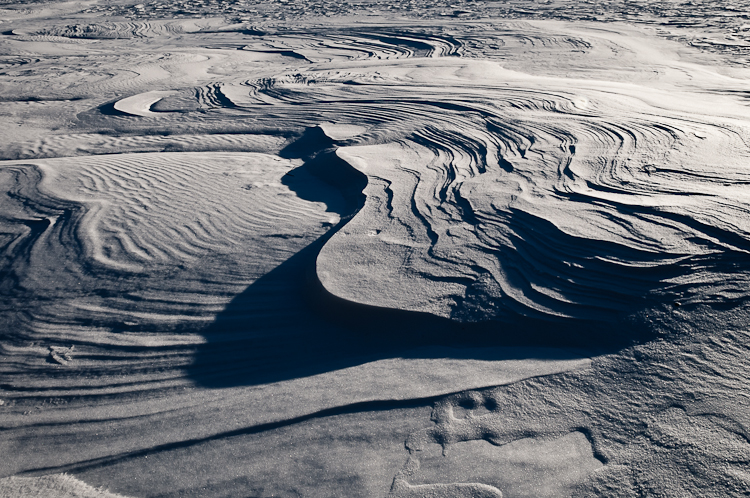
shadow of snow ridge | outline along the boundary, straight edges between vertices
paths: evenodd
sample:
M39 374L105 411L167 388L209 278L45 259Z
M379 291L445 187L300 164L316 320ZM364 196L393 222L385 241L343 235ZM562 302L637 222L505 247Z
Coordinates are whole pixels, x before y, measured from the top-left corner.
M624 313L614 321L530 317L522 314L506 315L496 321L454 320L420 312L385 308L357 303L338 297L326 290L316 274L316 259L321 249L364 205L367 178L336 155L333 141L317 127L309 129L296 141L279 154L284 158L303 158L304 164L285 175L282 182L304 200L324 203L342 219L324 235L256 281L230 303L211 325L201 331L207 342L199 347L188 374L199 384L214 387L255 385L309 376L381 359L399 357L422 357L429 346L447 346L461 359L471 347L470 358L489 360L520 359L512 352L503 353L510 356L498 358L495 350L478 358L476 347L525 346L547 348L583 348L596 353L616 350L635 341L648 340L652 335L646 324ZM339 195L323 195L310 181L311 177L335 187Z

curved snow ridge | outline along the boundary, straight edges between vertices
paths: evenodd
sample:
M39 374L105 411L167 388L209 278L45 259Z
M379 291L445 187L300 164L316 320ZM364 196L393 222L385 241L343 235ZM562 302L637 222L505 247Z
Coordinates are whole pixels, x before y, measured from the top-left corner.
M745 163L747 133L722 116L686 115L680 107L700 106L695 93L671 92L637 85L532 76L505 68L491 61L428 57L333 65L242 82L212 85L200 98L224 109L251 113L254 119L287 128L325 120L365 130L332 141L340 156L369 177L364 208L325 245L318 260L318 275L325 288L341 298L375 306L427 312L460 320L573 319L607 320L657 302L699 302L744 299L745 272L737 272L736 263L749 251ZM717 162L715 151L722 150L722 162Z
M463 48L462 43L454 36L426 31L412 30L407 31L385 27L372 26L354 30L349 27L339 29L329 28L322 32L314 29L299 33L292 30L275 34L271 41L267 37L259 36L244 47L243 50L262 52L275 52L298 56L310 62L326 62L346 60L389 60L422 57L431 58L460 55Z
M175 328L199 329L211 323L231 299L266 271L296 253L339 221L337 214L327 211L324 202L304 200L294 195L285 184L284 176L299 163L264 153L168 153L164 152L51 159L0 169L0 179L21 195L37 214L19 222L17 241L9 250L13 256L3 269L22 285L34 285L38 292L60 293L60 289L69 286L64 298L36 313L32 321L23 325L24 330L44 330L45 337L76 336L79 316L85 315L95 322L120 330L171 330ZM174 354L183 362L191 352L177 350L158 354L167 364ZM90 345L91 337L81 332L77 345ZM312 179L306 182L313 188L331 188ZM113 290L122 285L130 289L123 294ZM139 281L135 288L128 282Z
M155 83L166 88L165 93L179 87L181 81L189 81L190 86L205 73L205 68L213 63L211 56L198 53L160 53L152 54L135 52L119 55L117 69L111 69L112 59L108 56L99 57L93 68L100 76L76 85L75 89L76 95L92 96L113 95L119 98L124 94L132 95L154 87ZM168 86L162 84L166 82Z
M378 104L368 118L399 137L372 145L372 135L364 134L359 145L340 146L337 155L368 176L365 205L322 249L317 262L318 277L326 289L339 297L368 305L427 312L456 319L513 321L519 318L606 320L657 302L720 302L746 298L747 271L738 271L737 264L750 250L749 203L743 187L749 178L744 170L744 136L710 117L688 122L681 116L611 92L606 106L599 91L571 93L566 89L485 88L481 94L455 81L453 97L445 87L394 88L372 84L345 91L339 100L326 100L326 108L353 122L370 102ZM446 81L460 73L449 65L441 80ZM726 154L721 162L713 156L718 146Z
M55 26L42 30L40 34L64 38L103 39L121 39L151 37L199 32L208 28L222 24L219 20L206 19L194 20L187 19L183 20L155 21L135 21L80 24L61 26Z
M320 214L315 206L292 195L282 195L289 190L281 182L282 175L294 167L293 162L262 153L165 153L154 153L109 155L104 162L99 157L51 159L39 164L46 176L40 187L59 198L86 205L86 212L76 230L88 257L105 267L142 271L150 265L191 263L209 251L227 254L247 240L272 225L277 231L286 223L293 227L297 222L310 216L319 218L320 223L328 223L331 214Z
M324 234L340 218L321 201L301 199L288 188L286 176L300 163L265 153L169 153L165 152L48 159L2 165L0 182L20 200L3 203L3 213L13 238L1 270L18 290L8 298L7 306L19 311L12 321L14 337L24 337L21 346L6 346L8 362L24 365L23 389L81 389L94 397L111 389L120 392L162 391L187 381L185 373L205 339L199 333L212 325L234 299L264 275ZM317 192L337 194L331 186L297 173L298 182ZM250 310L250 317L264 316L281 290ZM96 371L100 381L95 388L81 370ZM51 363L60 368L53 377L47 374ZM34 296L22 290L34 287Z
M114 103L114 108L123 113L135 116L148 117L156 116L159 114L150 110L154 105L165 97L172 95L177 92L171 91L150 91L122 99Z

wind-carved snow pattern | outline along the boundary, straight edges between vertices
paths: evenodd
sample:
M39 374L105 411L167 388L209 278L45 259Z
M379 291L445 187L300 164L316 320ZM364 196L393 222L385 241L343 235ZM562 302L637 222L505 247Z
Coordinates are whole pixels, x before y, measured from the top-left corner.
M374 305L426 311L465 320L502 319L513 315L586 319L611 319L614 313L645 305L649 297L685 301L724 301L742 297L745 276L739 276L727 262L741 260L747 252L746 199L740 185L746 181L743 163L730 165L710 159L718 146L735 157L746 156L742 136L709 123L687 123L624 96L603 104L604 94L491 89L475 95L439 79L429 103L420 102L433 88L421 83L418 98L406 91L390 90L394 103L387 106L392 121L412 129L389 144L342 147L337 154L369 177L366 206L322 249L317 268L325 286L337 295ZM473 69L460 63L456 72Z
M322 482L282 482L267 468L257 489L233 479L249 473L241 457L203 458L203 450L237 443L262 434L337 417L420 408L434 403L434 427L407 431L389 457L405 464L376 466L379 477L350 496L500 496L523 488L521 481L482 478L437 482L419 463L442 463L428 448L486 454L493 463L516 451L550 470L566 451L577 454L578 475L546 490L552 496L583 490L606 495L613 481L644 494L669 490L670 457L681 458L678 473L694 490L719 480L733 490L746 485L748 423L733 396L747 386L742 309L748 299L748 111L739 104L746 80L685 56L673 45L623 25L597 31L555 23L399 21L281 27L234 25L209 20L73 24L9 31L7 43L54 49L55 57L3 57L1 76L30 91L0 90L8 118L0 168L3 313L7 332L3 345L3 406L13 409L1 442L24 456L4 464L3 472L91 472L114 467L122 489L135 496L162 484L125 481L130 468L168 468L200 491L214 478L196 477L195 466L222 466L217 493L274 494L274 485L326 493ZM548 346L572 345L614 348L662 335L672 337L592 361ZM719 331L714 338L678 343L698 330ZM687 472L705 461L722 470ZM521 343L534 349L492 349ZM172 466L177 453L191 465ZM655 462L653 472L638 467L642 461ZM42 85L40 73L58 75Z
M453 58L389 61L363 67L348 62L344 71L327 68L218 88L236 109L285 116L317 115L335 122L368 127L366 133L319 146L367 176L366 205L323 247L316 266L323 285L339 297L370 305L426 312L465 321L512 321L518 318L608 320L658 302L727 302L744 298L745 274L735 267L748 251L745 194L746 131L717 116L686 114L673 96L658 90L591 81L533 77L505 69L497 63ZM714 156L717 149L724 151L721 162Z
M404 465L394 477L389 497L459 497L540 496L670 496L681 493L699 494L701 489L710 496L742 496L749 487L743 467L750 458L750 425L747 418L747 403L739 400L738 387L747 380L747 331L717 333L691 344L650 343L616 357L606 357L594 363L593 369L521 381L512 385L451 395L434 404L431 426L412 432L404 442L408 456ZM468 455L455 476L425 473L424 465L442 465L451 461L451 453L472 442L478 454ZM735 364L738 368L728 375L715 377L703 370L706 366ZM545 458L554 459L546 467L537 467ZM681 394L690 385L690 395ZM668 358L680 358L669 365Z

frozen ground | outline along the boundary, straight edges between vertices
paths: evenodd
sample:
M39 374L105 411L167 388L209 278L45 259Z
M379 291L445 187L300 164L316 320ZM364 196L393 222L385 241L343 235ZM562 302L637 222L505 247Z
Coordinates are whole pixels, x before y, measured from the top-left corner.
M750 228L750 142L745 6L737 4L455 2L450 3L201 2L125 4L91 2L4 4L0 10L0 266L0 455L0 496L315 496L378 497L744 496L750 493L750 331L748 327Z

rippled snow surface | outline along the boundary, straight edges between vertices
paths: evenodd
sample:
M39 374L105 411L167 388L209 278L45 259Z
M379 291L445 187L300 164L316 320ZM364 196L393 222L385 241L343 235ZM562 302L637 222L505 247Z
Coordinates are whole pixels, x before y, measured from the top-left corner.
M395 29L339 29L329 33L284 33L271 43L256 35L233 59L279 52L307 62L264 78L227 77L205 86L138 93L116 102L107 121L119 126L139 126L124 116L143 116L151 129L170 130L177 123L200 121L219 128L235 125L258 127L268 153L273 138L301 132L303 137L278 153L305 163L318 176L339 176L338 168L352 168L366 176L364 205L355 205L352 219L327 242L318 259L317 272L326 288L341 298L371 305L421 311L465 321L515 321L519 316L546 319L609 320L659 302L739 302L748 295L743 261L747 253L746 131L730 114L740 109L713 107L703 85L722 85L720 79L690 73L690 65L666 59L645 75L643 56L617 39L597 40L601 47L567 33L556 36L523 24L508 24L483 32L487 45L504 46L509 55L533 55L558 73L564 70L554 57L570 52L586 51L598 77L604 64L616 64L614 81L598 81L582 72L567 78L523 73L519 59L505 65L498 55L480 60L459 57L461 42L435 28L407 34ZM270 193L267 200L256 198L252 180L263 176L250 165L259 158L169 154L42 161L32 168L46 174L39 187L51 195L86 206L74 233L92 261L104 268L144 271L144 264L181 265L207 252L225 252L291 209L299 219L308 211ZM154 147L169 150L248 148L243 134L155 138L150 129L146 136L94 137L101 150ZM139 65L135 77L85 84L83 92L155 82L168 89L168 76L209 70L214 54L169 54L168 61ZM25 156L65 154L70 140L85 144L93 138L51 136L18 153ZM268 215L253 212L257 205L272 212ZM246 186L229 179L245 175Z
M729 367L745 363L741 313L750 298L750 150L745 69L718 65L704 53L635 26L493 19L444 21L371 17L302 23L231 24L215 19L78 23L46 20L52 11L35 10L0 36L0 107L3 111L0 218L3 371L0 398L7 411L5 445L25 454L2 474L79 472L102 484L115 478L117 493L140 493L149 486L114 477L145 468L145 457L200 460L189 451L324 417L423 406L450 392L520 382L436 401L431 429L403 425L397 466L381 464L378 485L360 484L351 495L436 496L499 496L504 485L522 497L536 492L519 474L490 482L426 482L441 472L418 472L420 459L438 464L445 455L421 456L429 445L463 444L501 462L511 458L470 440L509 445L507 455L549 477L541 494L606 493L611 482L669 495L668 472L691 477L695 490L718 475L690 466L747 458L747 431L742 417L731 418L733 402L710 404L702 398L747 387L745 374ZM210 492L271 493L285 482L266 467L252 486L237 483L232 466ZM162 495L198 492L211 486L185 469ZM727 491L749 485L745 472L733 463L721 475ZM675 460L655 458L653 475L632 469L670 444L675 439ZM345 385L368 363L388 382ZM705 447L707 441L731 441L736 450L695 455L684 447ZM550 349L569 345L614 353L590 364L577 352ZM435 359L466 360L468 372L445 360L445 376L429 372ZM715 376L702 377L707 363L695 358L716 353ZM332 478L304 488L324 494L337 482ZM505 361L502 371L480 376L491 360ZM100 445L101 423L120 430ZM558 456L568 450L582 463L574 469ZM226 451L215 449L214 466L229 465ZM473 346L470 353L421 348ZM413 374L411 386L395 381L405 372ZM507 346L537 347L483 354ZM681 385L652 380L679 377ZM58 427L82 420L79 430ZM455 415L467 406L469 422Z

